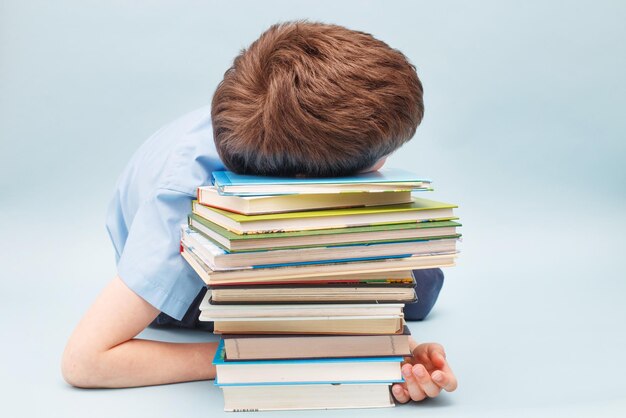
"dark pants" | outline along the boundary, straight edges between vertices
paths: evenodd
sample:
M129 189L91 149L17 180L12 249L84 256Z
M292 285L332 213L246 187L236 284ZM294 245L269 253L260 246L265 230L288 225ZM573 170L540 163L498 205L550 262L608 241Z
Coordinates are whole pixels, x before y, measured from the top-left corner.
M416 321L423 320L429 314L437 299L443 284L444 276L442 270L438 268L434 269L414 270L416 282L415 288L417 296L417 302L406 304L404 311L405 319L409 321ZM200 321L198 319L200 313L199 306L207 290L205 287L198 295L183 318L179 321L169 316L164 313L160 313L150 326L160 328L168 327L197 329L213 331L213 323Z

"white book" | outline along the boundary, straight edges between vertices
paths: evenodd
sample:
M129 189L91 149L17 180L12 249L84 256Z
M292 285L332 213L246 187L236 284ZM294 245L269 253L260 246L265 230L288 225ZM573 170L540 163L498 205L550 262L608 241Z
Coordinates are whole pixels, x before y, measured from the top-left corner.
M321 409L368 408L391 407L396 406L391 396L388 383L382 384L336 384L296 385L238 386L222 386L224 397L224 410L228 412L242 412L288 410Z

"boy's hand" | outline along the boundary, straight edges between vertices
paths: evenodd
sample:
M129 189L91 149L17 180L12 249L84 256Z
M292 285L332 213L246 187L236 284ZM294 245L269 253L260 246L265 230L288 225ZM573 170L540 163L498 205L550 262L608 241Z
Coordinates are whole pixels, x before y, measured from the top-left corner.
M457 387L457 381L454 374L448 365L444 349L440 344L434 343L426 343L415 346L412 350L413 357L407 357L402 366L402 373L406 383L394 384L392 388L392 392L396 400L401 403L405 403L411 400L416 401L420 401L428 397L431 398L438 396L442 389L452 393Z

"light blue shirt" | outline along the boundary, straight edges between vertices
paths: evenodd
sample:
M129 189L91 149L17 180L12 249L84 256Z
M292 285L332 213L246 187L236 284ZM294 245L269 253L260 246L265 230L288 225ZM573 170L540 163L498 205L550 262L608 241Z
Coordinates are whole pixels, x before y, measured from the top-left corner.
M210 117L210 105L190 113L162 128L148 139L135 153L119 178L107 213L106 226L115 249L118 275L130 289L156 308L178 320L182 318L204 285L196 273L189 267L180 254L180 225L186 223L197 188L210 183L212 171L224 169L215 148Z

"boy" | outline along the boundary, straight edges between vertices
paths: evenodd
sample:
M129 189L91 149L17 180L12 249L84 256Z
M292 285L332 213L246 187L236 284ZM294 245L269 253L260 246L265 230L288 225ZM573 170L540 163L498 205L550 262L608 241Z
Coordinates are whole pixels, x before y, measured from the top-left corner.
M68 342L62 361L63 376L70 384L80 387L126 387L161 384L215 378L215 370L211 364L216 348L216 343L177 344L133 338L149 324L173 324L190 327L197 326L197 306L202 295L203 283L179 256L179 224L184 223L197 187L210 183L211 172L225 168L241 173L286 176L339 176L380 169L387 156L412 137L423 116L422 86L413 67L403 54L369 35L337 26L314 23L293 22L273 26L237 57L215 92L211 106L192 112L158 131L135 153L119 180L107 217L107 228L116 251L118 274L102 292L80 322ZM441 390L456 390L456 379L446 362L443 348L437 344L417 344L412 340L413 357L402 368L407 383L394 385L393 394L400 403L437 396ZM432 289L432 295L419 295L432 301L422 309L419 304L407 307L407 318L425 316L435 300L443 279L440 270L417 271L421 287Z

